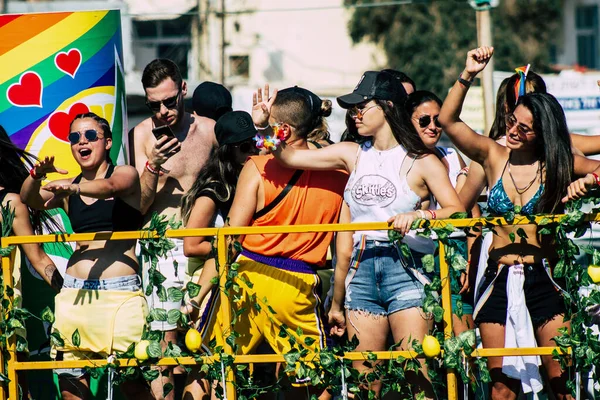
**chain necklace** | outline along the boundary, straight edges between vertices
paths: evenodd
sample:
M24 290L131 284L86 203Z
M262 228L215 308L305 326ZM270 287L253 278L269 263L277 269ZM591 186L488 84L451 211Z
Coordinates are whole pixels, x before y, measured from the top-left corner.
M529 190L533 184L537 179L538 175L540 172L541 162L540 164L539 160L535 161L538 163L538 167L535 174L533 178L525 187L521 188L518 187L514 178L511 171L511 165L510 158L509 156L508 165L508 172L514 187L516 191L520 196Z
M378 169L382 169L383 165L389 156L389 152L399 146L399 144L397 144L386 150L379 150L374 147L373 148L377 153L378 157L377 158L378 165ZM387 154L382 154L382 153L386 153Z

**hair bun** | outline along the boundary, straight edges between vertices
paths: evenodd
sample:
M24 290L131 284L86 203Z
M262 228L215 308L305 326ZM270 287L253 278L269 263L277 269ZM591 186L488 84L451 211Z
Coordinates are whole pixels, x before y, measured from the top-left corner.
M322 102L320 111L320 115L324 117L327 117L331 115L332 113L332 101L327 99L323 99Z

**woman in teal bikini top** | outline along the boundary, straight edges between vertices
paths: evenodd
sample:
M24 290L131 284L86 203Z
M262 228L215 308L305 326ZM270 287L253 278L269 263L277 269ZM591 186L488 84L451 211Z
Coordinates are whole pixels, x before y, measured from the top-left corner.
M491 214L500 216L505 215L511 211L517 214L526 215L531 215L535 213L535 208L539 201L544 189L544 183L540 184L539 188L530 200L523 206L515 206L505 191L502 177L509 163L508 159L501 177L491 189L488 195L488 200L487 204L489 213ZM531 183L532 184L537 179L537 175ZM529 189L527 186L525 190Z

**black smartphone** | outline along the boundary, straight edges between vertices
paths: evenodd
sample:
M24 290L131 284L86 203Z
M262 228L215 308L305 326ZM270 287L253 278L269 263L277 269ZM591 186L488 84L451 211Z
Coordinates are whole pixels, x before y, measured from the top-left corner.
M175 138L175 136L171 128L167 125L162 125L164 126L158 126L152 129L153 134L157 140L161 138L162 136L166 136L170 138Z

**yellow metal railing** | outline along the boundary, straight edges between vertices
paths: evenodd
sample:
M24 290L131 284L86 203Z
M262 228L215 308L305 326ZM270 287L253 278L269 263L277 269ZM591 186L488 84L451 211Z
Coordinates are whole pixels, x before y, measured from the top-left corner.
M178 238L198 236L216 236L218 259L220 266L227 266L227 237L240 235L288 233L331 232L373 230L390 230L388 223L370 223L254 227L234 227L168 230L165 237ZM16 349L15 334L8 339L8 359L5 363L0 352L0 372L8 376L9 380L7 392L0 384L0 400L10 399L18 400L18 390L17 377L18 371L66 368L101 367L107 364L109 360L48 361L22 362L16 360ZM2 237L1 247L6 248L12 245L35 243L72 242L99 240L124 240L157 238L157 236L145 231L129 232L68 234ZM440 228L450 224L456 228L481 226L522 225L555 222L559 222L563 215L552 216L517 217L509 223L503 218L485 218L438 220L430 221L432 227ZM451 294L448 265L445 259L445 246L440 242L440 276L442 284L442 300L444 328L444 337L452 337L452 323ZM560 352L559 347L540 347L536 348L491 348L475 350L470 357L484 357L522 355L551 355L555 350ZM234 364L268 363L285 362L283 355L237 355L234 359ZM4 280L4 297L8 298L7 287L13 287L13 275L14 251L11 254L2 258L2 272ZM380 360L395 359L400 356L407 358L420 357L417 353L411 350L371 352ZM188 365L196 365L197 361L193 357L161 358L156 365L163 366ZM448 400L457 400L457 381L456 372L450 368L447 373ZM226 391L229 399L234 400L236 395L233 383L234 378L232 369L228 368L226 375ZM221 296L221 310L225 320L231 321L229 297ZM119 359L111 361L120 367L137 366L137 359ZM365 360L367 353L349 352L343 355L346 360ZM219 362L219 356L206 356L201 359L203 363ZM232 355L232 349L223 337L225 355ZM219 284L223 287L227 278L226 270L221 272ZM600 214L587 216L587 220L600 220ZM6 363L7 369L3 370Z

